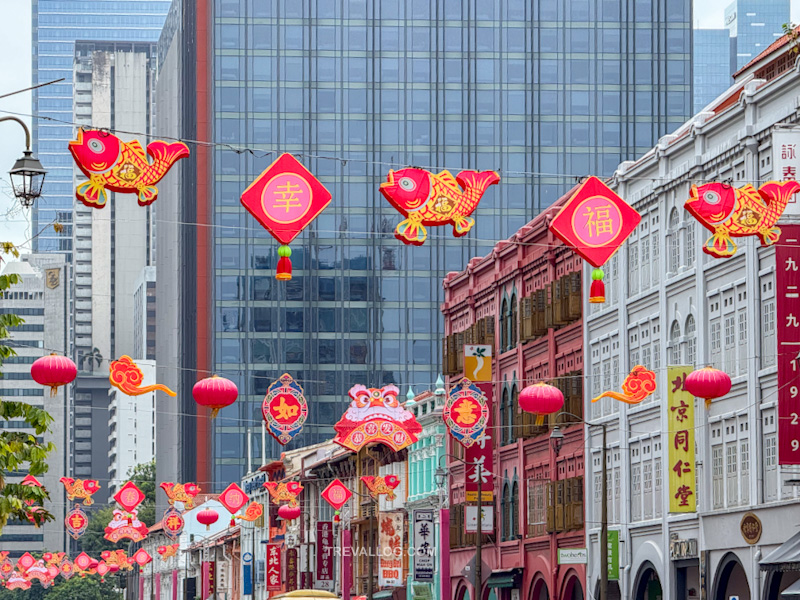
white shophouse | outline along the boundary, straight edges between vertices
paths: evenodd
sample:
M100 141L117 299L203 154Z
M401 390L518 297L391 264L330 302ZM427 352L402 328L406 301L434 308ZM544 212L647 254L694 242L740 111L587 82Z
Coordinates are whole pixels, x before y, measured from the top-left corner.
M793 475L777 465L776 293L775 248L761 248L756 238L738 238L739 250L731 259L716 259L703 253L702 246L711 234L683 208L692 186L718 180L739 187L782 178L785 160L775 148L774 135L794 136L800 149L800 66L786 39L777 42L737 75L735 86L639 160L621 164L611 186L643 216L640 225L606 267L607 303L585 306L585 413L588 419L607 426L607 487L609 529L619 531L620 579L609 583L609 599L740 600L777 600L800 576L800 488L786 483ZM707 407L701 398L695 401L696 513L669 514L669 449L667 395L669 365L714 366L732 376L732 392ZM598 597L602 483L601 472L601 426L587 428L586 525L589 552L587 588L594 598ZM641 404L632 406L608 398L592 404L590 399L605 390L620 390L621 382L635 364L643 364L657 373L658 392ZM800 222L800 201L790 205L780 223Z

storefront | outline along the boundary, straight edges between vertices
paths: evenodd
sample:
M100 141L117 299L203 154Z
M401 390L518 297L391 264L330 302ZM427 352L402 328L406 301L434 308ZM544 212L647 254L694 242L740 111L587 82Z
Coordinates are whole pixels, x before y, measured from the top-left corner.
M764 600L782 600L790 598L800 598L800 532L764 557L760 562L760 567L764 574Z

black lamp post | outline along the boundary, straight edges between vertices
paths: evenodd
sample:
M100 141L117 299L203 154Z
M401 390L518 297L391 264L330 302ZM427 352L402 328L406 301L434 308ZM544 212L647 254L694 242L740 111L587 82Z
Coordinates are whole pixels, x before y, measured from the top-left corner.
M9 172L14 194L24 208L30 208L36 199L40 197L46 173L40 162L33 154L31 150L31 140L30 131L22 120L12 116L0 117L0 122L7 121L15 121L23 128L26 138L26 149Z

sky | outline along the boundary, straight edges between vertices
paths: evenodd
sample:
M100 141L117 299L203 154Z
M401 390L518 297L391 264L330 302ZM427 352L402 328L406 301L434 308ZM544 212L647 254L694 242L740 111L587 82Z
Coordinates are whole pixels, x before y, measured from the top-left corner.
M5 64L14 66L0 70L0 95L31 86L31 16L30 0L0 0L4 21L3 34L0 38L0 54ZM13 123L0 123L0 241L11 241L19 245L30 238L29 211L23 211L11 195L7 172L24 149L24 136L20 127ZM724 8L731 0L695 0L694 26L701 28L722 28ZM0 117L3 110L30 114L30 93L23 93L4 99L0 99ZM800 22L800 0L792 0L792 22ZM23 117L29 124L29 118Z

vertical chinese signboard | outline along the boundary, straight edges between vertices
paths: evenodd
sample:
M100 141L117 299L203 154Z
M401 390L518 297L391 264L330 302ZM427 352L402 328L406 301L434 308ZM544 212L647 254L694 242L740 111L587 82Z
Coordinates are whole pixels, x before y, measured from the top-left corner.
M774 130L772 136L773 160L773 174L772 179L779 181L797 180L800 173L800 129L787 128ZM790 199L784 212L785 215L800 215L800 200L794 194ZM782 225L781 230L786 231Z
M282 572L281 557L281 544L266 544L267 555L266 564L266 587L267 591L280 591L282 587L281 570Z
M413 512L414 551L413 563L414 567L414 580L418 582L433 582L435 569L436 557L434 523L434 510L417 510Z
M317 568L316 579L320 589L327 589L332 588L333 576L333 553L334 543L333 526L332 522L324 521L319 521L317 524Z
M466 502L477 502L479 478L481 481L482 502L491 502L493 498L493 491L494 487L493 476L494 467L493 462L493 428L492 383L478 383L477 386L485 397L488 408L488 416L485 429L475 443L465 449L466 498Z
M378 520L379 524L379 545L380 549L379 560L379 586L384 587L399 587L404 584L403 571L403 547L404 513L398 512L385 512L379 514Z
M668 366L668 416L667 420L669 469L669 513L696 512L696 477L695 473L694 408L695 398L684 389L685 377L694 370L692 366Z
M619 530L608 530L607 534L608 536L607 557L608 579L618 581L620 572L619 557Z
M286 556L286 578L287 592L297 590L298 568L298 552L296 548L287 549Z
M781 225L783 235L780 243L776 245L776 287L777 301L776 306L778 385L778 465L800 465L800 280L800 225Z

